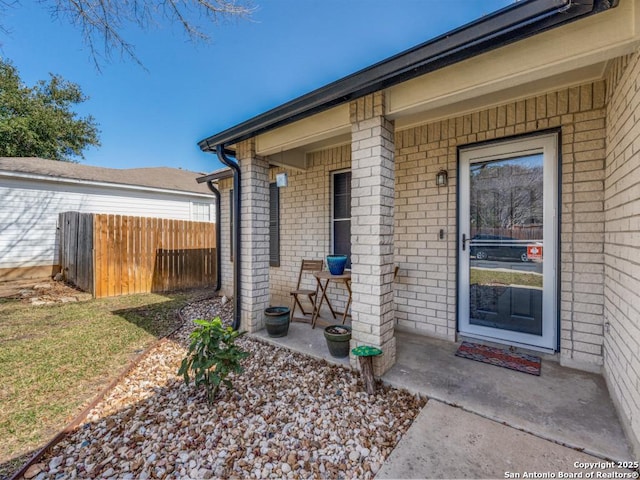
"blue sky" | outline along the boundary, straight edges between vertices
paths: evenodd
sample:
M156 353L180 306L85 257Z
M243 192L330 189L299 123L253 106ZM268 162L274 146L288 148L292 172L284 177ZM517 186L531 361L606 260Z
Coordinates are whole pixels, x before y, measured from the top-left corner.
M100 126L102 147L88 149L80 163L113 168L169 166L207 173L220 167L214 155L202 153L197 146L198 141L344 76L512 3L508 0L254 0L257 8L251 20L238 20L211 27L211 43L191 44L176 25L161 25L145 33L132 27L124 30L124 37L133 45L146 70L130 60L116 57L97 71L78 30L60 20L51 19L45 1L25 0L18 6L8 9L0 20L10 34L0 33L0 55L14 63L26 84L30 85L54 72L78 84L91 99L76 109L81 115L92 114Z

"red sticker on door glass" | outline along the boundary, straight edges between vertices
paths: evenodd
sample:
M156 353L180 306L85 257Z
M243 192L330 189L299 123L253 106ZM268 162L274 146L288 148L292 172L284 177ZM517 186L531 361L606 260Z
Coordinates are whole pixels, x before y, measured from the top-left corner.
M529 260L541 260L543 255L543 250L542 246L536 245L528 245L527 248L527 256Z

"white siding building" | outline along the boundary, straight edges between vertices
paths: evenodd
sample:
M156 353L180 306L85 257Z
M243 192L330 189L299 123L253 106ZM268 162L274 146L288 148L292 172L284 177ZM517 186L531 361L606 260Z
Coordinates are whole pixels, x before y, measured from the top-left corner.
M50 275L58 270L59 254L58 217L61 212L101 213L198 221L214 221L215 199L207 187L196 182L197 173L171 168L111 169L35 158L0 158L0 281L16 278L35 278Z

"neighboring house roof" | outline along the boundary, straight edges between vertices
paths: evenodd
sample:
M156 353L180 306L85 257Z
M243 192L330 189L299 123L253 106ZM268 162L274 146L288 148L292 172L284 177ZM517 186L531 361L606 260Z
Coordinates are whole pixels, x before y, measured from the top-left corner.
M381 90L489 51L617 6L619 0L586 0L578 2L574 0L530 0L519 2L477 20L327 85L228 129L200 141L198 146L204 151L214 151L217 144L226 147L268 131L294 122L371 93Z
M76 181L96 182L166 190L212 195L206 185L199 185L195 179L203 174L180 169L165 167L159 167L124 169L117 169L91 166L68 162L51 160L33 157L0 157L0 175L4 172L8 172Z

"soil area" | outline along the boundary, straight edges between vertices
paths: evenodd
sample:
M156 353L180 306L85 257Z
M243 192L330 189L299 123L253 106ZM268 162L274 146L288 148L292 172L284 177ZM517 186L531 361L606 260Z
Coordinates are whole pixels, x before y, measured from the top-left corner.
M25 303L30 303L36 305L41 305L88 300L92 298L91 294L82 291L73 286L62 281L55 281L49 278L43 279L19 280L0 282L0 299L18 299Z

